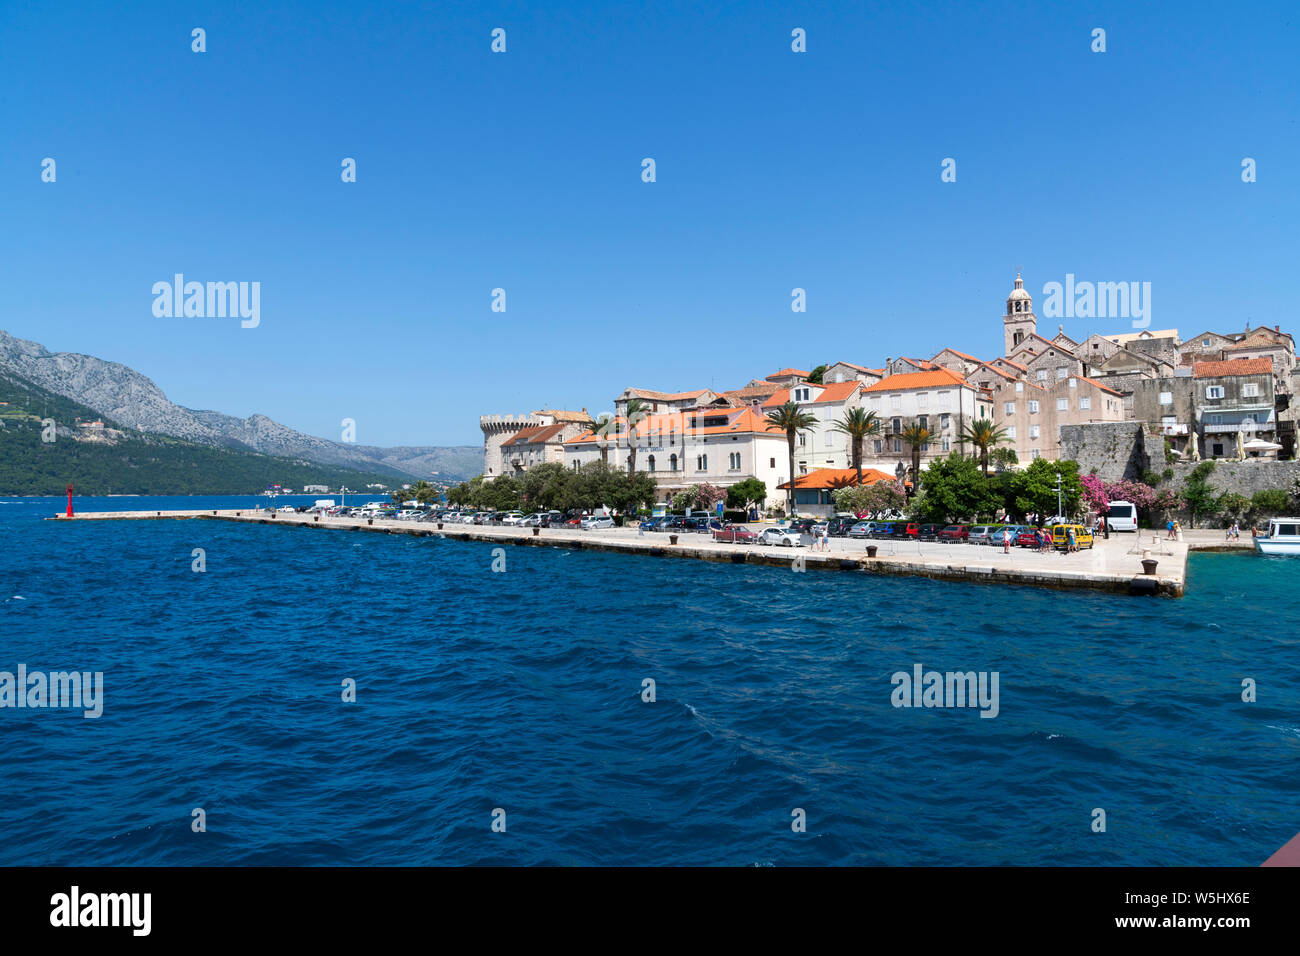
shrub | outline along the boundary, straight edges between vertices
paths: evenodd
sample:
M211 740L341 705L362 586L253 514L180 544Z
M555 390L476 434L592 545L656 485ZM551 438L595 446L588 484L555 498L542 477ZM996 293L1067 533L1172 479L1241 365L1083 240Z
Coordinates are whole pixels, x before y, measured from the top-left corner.
M1267 489L1256 492L1252 498L1251 503L1256 511L1269 514L1280 514L1287 511L1289 502L1287 492L1282 489Z

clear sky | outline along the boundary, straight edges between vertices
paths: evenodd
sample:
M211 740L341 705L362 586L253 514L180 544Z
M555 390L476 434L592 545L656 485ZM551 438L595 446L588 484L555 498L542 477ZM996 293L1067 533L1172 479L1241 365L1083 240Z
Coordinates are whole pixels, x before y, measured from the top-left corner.
M1195 332L1269 323L1294 331L1300 143L1300 8L1294 3L716 3L254 3L56 4L6 0L0 10L0 328L58 350L85 352L138 368L180 404L243 416L259 411L300 430L337 439L346 416L363 444L479 443L478 415L550 407L607 410L622 388L737 387L780 368L842 359L877 367L887 355L931 355L945 344L990 357L1000 352L1002 305L1019 265L1040 310L1046 281L1150 281L1153 327ZM227 318L155 318L151 286L180 272L189 280L261 282L261 325L250 330ZM1128 329L1129 322L1065 320L1069 334ZM357 160L357 183L340 181L343 157ZM806 288L807 312L790 311L792 288ZM191 52L192 28L205 28L207 53ZM807 30L807 53L791 52L793 28ZM1242 158L1256 160L1258 182L1242 183ZM493 28L506 29L506 53L490 52ZM945 157L957 160L957 182L940 182ZM1106 29L1106 53L1091 52L1093 28ZM43 158L56 159L56 183L41 182ZM506 313L490 311L495 287L506 289ZM642 182L642 158L655 159L657 182Z

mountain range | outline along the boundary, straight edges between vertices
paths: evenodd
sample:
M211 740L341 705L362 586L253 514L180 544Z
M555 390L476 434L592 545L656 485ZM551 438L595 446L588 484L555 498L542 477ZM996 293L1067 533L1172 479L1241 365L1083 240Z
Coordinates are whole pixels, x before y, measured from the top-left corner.
M482 449L477 446L409 446L386 448L333 441L299 432L259 413L244 419L211 410L195 410L173 403L150 378L124 365L77 353L50 351L38 343L20 339L0 329L0 369L88 408L118 427L219 448L251 452L403 478L435 478L440 481L463 480L482 471Z

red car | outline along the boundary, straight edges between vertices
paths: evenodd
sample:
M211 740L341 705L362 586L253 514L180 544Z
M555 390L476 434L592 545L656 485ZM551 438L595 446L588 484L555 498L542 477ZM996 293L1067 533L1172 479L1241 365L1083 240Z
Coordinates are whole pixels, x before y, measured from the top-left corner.
M754 544L759 536L747 527L742 525L730 525L723 528L712 530L713 541L732 543Z
M1015 546L1026 547L1032 547L1036 548L1042 546L1039 540L1035 535L1033 531L1020 531L1014 542Z
M908 523L904 526L900 525L895 526L904 528L901 536L906 536L915 539L919 539L920 529L920 525L917 523Z
M970 532L969 526L959 525L949 525L939 532L937 539L939 541L954 541L965 542L969 540Z

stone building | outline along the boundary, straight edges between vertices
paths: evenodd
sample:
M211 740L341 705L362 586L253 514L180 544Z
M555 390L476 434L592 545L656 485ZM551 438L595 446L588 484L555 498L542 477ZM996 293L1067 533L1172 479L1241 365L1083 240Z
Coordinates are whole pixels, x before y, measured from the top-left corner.
M534 429L558 424L566 426L562 431L571 436L591 427L592 419L585 408L580 411L571 411L548 409L535 411L528 415L517 414L480 416L480 427L484 435L484 460L483 477L489 480L502 474L515 471L513 467L507 469L503 461L502 446L506 441L525 429Z

